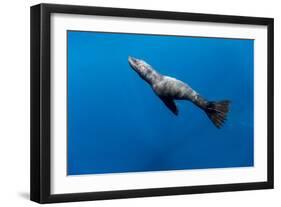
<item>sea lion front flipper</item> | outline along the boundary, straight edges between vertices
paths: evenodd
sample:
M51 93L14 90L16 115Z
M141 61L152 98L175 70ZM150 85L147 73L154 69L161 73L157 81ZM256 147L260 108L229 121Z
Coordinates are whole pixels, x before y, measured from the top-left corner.
M176 115L178 115L178 109L176 105L176 104L172 98L163 97L159 97L170 110Z

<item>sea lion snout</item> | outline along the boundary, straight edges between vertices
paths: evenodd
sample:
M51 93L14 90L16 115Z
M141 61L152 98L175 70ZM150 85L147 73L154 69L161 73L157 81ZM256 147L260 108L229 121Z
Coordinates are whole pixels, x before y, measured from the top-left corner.
M137 64L137 59L133 57L129 56L128 57L128 63L129 61L130 65L134 65Z
M128 55L128 60L129 64L131 67L133 69L138 72L139 70L138 66L139 64L139 60L133 57L129 56Z

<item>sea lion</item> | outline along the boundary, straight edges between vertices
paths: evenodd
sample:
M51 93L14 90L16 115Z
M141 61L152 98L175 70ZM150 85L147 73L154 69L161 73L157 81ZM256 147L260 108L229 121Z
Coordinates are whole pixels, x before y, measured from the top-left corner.
M176 105L175 100L186 100L190 101L204 111L213 123L217 128L221 128L227 117L227 114L229 110L230 100L225 100L216 102L212 101L208 101L201 96L187 84L175 78L163 75L158 72L151 66L143 60L128 56L128 61L133 70L137 72L138 75L150 85L155 93L174 114L178 116L178 109Z

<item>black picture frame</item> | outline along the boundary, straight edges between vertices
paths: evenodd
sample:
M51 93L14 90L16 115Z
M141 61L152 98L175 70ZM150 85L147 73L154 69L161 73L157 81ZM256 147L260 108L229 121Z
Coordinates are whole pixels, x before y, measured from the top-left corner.
M40 4L31 7L31 34L30 38L31 46L31 142L31 149L30 200L40 203L65 202L109 199L173 195L203 193L231 191L251 190L260 189L269 189L273 188L274 166L273 128L274 112L273 100L274 92L273 56L274 36L274 20L269 18L220 15L187 13L162 11L144 10L80 6L47 4ZM59 13L124 17L146 18L157 19L176 20L200 22L212 22L242 24L255 25L263 25L267 26L268 43L267 54L268 63L267 68L268 80L267 91L268 95L267 100L268 108L267 127L268 131L267 138L267 182L254 182L233 184L175 187L129 190L98 192L92 192L65 194L50 194L50 171L51 169L50 156L51 145L50 140L50 126L51 128L50 105L51 94L50 87L50 81L51 77L50 70L50 31L51 33L50 16L53 13Z

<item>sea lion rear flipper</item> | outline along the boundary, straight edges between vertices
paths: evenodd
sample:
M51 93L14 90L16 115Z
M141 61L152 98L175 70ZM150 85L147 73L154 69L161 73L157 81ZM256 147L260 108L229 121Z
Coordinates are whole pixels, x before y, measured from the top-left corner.
M206 108L205 111L206 112L208 116L217 128L221 128L223 123L224 123L227 118L227 114L229 111L229 109L230 101L226 100L222 101L214 102L210 102L208 103Z
M176 115L178 115L178 109L176 105L176 104L172 98L163 97L159 97L170 110Z

